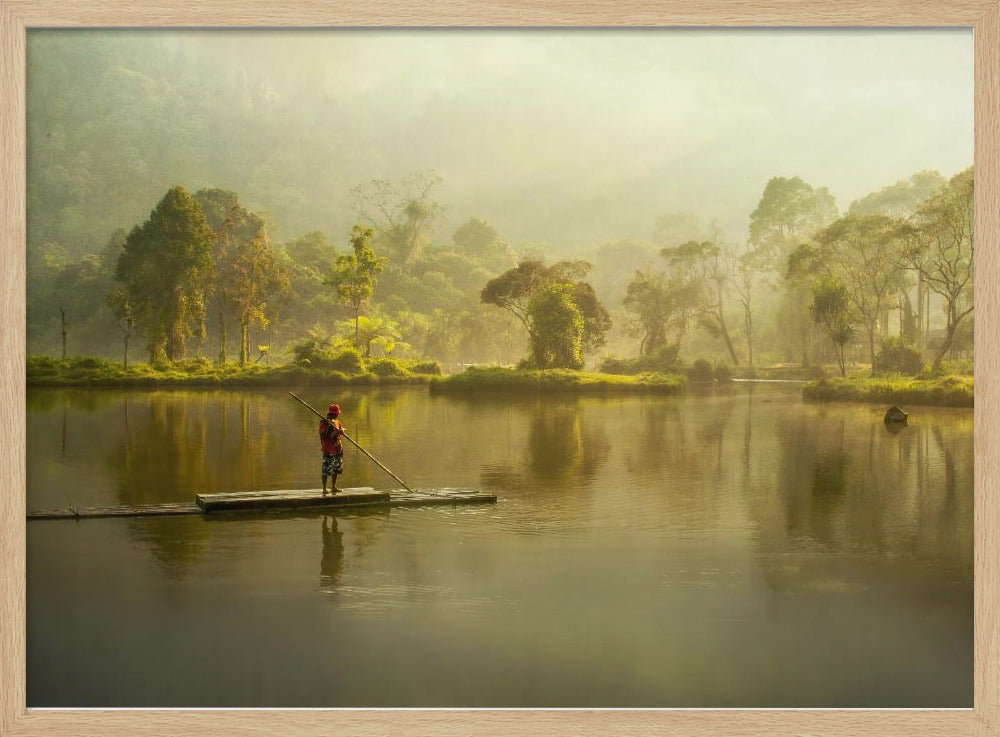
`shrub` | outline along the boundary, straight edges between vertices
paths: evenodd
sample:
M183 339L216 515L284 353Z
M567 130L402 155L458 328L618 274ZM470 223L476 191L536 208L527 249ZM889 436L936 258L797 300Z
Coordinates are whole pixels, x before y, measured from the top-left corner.
M667 373L677 371L677 364L678 346L674 345L660 347L651 353L634 359L610 357L605 358L598 369L603 373L623 375L634 375L642 373Z
M323 369L339 371L350 374L363 372L362 358L360 352L352 348L341 350L320 350L313 353L310 358L310 366L315 369Z
M923 358L918 350L904 344L902 340L896 337L883 340L881 348L875 359L874 369L876 373L897 373L911 375L919 374L924 368Z
M89 356L82 356L69 359L71 368L76 369L99 369L104 368L110 363L100 358Z
M433 361L423 361L421 362L415 362L409 366L409 371L416 374L431 375L442 375L442 369L440 363Z
M730 367L725 364L718 364L714 370L714 377L717 382L724 383L728 383L732 381L733 377L733 373Z
M805 368L807 378L814 380L826 378L826 371L820 364L814 364L816 365L811 365Z
M403 377L408 375L408 372L404 369L394 360L390 358L381 358L372 360L367 363L367 370L381 378L386 377Z
M688 376L691 381L711 381L713 377L713 370L711 365L706 359L697 359L694 363L688 370Z

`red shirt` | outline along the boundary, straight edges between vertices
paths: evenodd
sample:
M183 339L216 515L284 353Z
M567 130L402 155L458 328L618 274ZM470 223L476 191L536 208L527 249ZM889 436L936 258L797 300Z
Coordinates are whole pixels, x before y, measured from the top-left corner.
M321 420L319 424L319 432L321 443L322 452L327 455L343 455L343 450L340 438L340 433L335 431L342 431L342 424L337 420Z

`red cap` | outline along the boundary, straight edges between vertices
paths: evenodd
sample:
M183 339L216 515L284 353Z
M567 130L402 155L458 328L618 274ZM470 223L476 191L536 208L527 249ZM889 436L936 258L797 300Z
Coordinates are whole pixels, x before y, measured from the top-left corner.
M328 408L328 413L340 414L341 410L339 404L331 404Z

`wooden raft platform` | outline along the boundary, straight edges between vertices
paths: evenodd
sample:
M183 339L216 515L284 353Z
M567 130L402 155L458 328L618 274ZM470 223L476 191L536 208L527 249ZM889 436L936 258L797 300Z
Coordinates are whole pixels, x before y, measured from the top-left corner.
M246 512L275 510L413 506L473 503L496 503L497 495L464 489L419 490L411 492L405 490L377 491L369 487L343 489L339 494L323 496L321 490L280 490L196 495L196 503L182 503L112 507L97 507L36 510L27 514L27 519L71 519L209 514L230 511Z

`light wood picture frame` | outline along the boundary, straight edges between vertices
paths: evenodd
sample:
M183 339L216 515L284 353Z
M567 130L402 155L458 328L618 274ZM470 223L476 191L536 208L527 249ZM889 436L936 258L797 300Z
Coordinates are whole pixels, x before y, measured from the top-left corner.
M432 3L305 0L245 2L234 0L183 0L110 3L93 0L0 0L0 388L0 735L168 735L269 734L320 735L617 735L886 735L1000 737L1000 448L1000 352L992 341L1000 325L1000 71L1000 0L790 0L776 4L753 0L579 0L515 0L485 3L474 0L442 0ZM25 276L26 141L25 120L26 30L39 27L154 27L422 27L667 27L972 27L975 53L975 377L975 707L970 710L469 710L30 710L26 709Z

